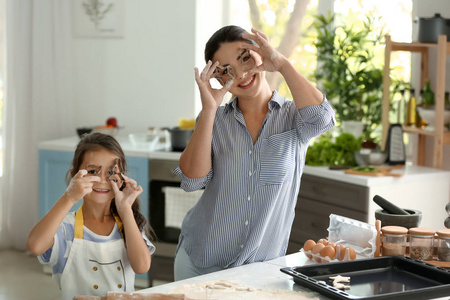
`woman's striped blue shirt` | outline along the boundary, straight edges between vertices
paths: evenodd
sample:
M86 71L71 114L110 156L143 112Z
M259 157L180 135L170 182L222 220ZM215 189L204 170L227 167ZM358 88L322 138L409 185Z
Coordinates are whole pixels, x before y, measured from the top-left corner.
M214 120L212 143L212 168L206 177L192 179L186 177L178 167L174 171L181 179L181 187L186 191L193 191L205 187L205 191L197 203L187 214L183 221L179 244L183 241L183 245L193 263L200 268L213 266L230 267L276 258L285 254L291 230L307 149L310 139L332 128L335 124L334 111L326 99L319 105L297 109L294 102L281 96L275 91L269 103L269 109L261 128L255 145L246 127L243 115L237 105L237 97L218 109Z

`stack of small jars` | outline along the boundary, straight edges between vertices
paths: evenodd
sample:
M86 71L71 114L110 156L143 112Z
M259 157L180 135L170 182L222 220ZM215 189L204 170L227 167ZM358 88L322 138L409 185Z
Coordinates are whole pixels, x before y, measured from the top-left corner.
M410 236L409 243L409 256L414 259L429 261L433 259L435 244L435 237L437 233L437 260L450 262L450 229L444 229L436 231L433 229L416 227L408 229L400 226L386 226L381 228L382 234L382 247L381 252L383 256L400 255L406 255L407 237L408 232Z

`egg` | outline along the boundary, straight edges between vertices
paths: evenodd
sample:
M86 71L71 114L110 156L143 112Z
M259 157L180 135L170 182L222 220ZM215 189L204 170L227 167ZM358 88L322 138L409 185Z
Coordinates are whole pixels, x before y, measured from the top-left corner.
M351 247L347 247L346 249L349 249L349 256L350 260L352 260L356 259L356 254L355 250Z
M329 245L333 247L334 248L336 248L336 244L334 242L330 241L329 240L327 245Z
M318 256L317 257L313 257L314 260L318 262L320 262L322 258L318 257L320 255L320 251L324 248L325 248L325 245L321 243L317 243L312 249L312 253L316 255Z
M330 245L326 245L320 252L321 257L322 255L322 260L320 261L325 262L329 262L329 260L332 260L334 259L336 250ZM327 257L330 259L323 259L323 258Z
M311 259L312 257L313 256L305 252L311 251L316 244L316 242L315 241L310 239L311 240L308 240L304 243L303 248L307 257Z
M328 243L328 240L324 238L322 239L321 239L316 243L321 243L325 245L325 247Z
M339 255L339 257L337 257L341 262L344 259L345 255L345 246L342 244L337 244L336 247L336 251Z

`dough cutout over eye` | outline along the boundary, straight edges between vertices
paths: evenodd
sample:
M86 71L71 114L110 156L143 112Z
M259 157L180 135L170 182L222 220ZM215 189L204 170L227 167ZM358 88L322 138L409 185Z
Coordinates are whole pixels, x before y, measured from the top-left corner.
M113 165L108 172L108 176L107 178L117 183L117 182L121 182L125 181L125 180L122 174L123 168L121 161L119 158L116 158Z

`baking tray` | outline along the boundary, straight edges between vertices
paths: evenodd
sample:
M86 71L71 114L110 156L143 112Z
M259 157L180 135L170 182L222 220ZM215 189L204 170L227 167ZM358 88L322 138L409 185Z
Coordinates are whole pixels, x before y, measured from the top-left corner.
M333 299L359 299L363 300L372 299L428 299L446 296L450 296L450 270L439 267L403 256L389 256L357 260L296 267L281 268L281 271L292 276L295 283L307 287ZM335 289L329 277L338 275L350 277L350 289L344 290Z

